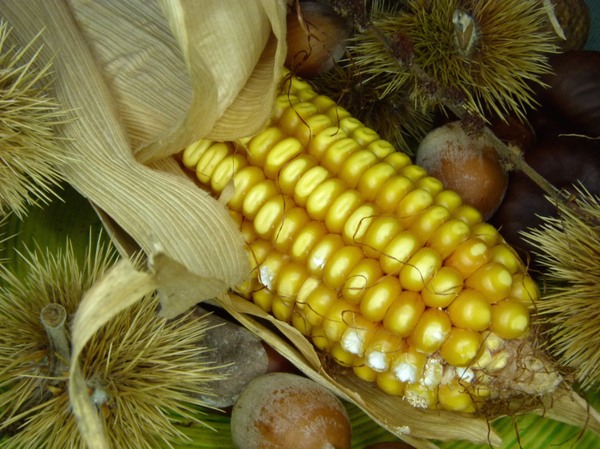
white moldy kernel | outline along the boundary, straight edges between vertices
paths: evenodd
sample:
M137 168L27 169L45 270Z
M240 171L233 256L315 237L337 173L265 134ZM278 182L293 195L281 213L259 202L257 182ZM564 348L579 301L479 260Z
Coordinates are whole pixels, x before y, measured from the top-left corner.
M432 357L427 360L425 366L424 371L421 382L428 387L435 387L439 385L442 379L444 371L443 360L439 357Z

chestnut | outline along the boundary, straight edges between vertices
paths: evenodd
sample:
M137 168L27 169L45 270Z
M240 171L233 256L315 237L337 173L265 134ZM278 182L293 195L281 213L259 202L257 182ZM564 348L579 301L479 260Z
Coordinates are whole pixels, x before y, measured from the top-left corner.
M553 72L542 79L550 87L541 93L539 97L543 109L549 108L566 122L572 133L578 133L593 137L600 137L600 52L589 50L567 52L553 55L548 59Z
M559 189L573 190L573 184L580 183L592 193L600 196L600 141L576 136L557 136L540 142L528 151L525 155L525 159L531 167ZM522 173L516 171L511 177L504 200L490 222L499 228L504 238L516 248L529 253L534 249L521 237L520 232L532 227L540 225L542 221L540 216L554 216L556 209L552 202L545 198L545 193L535 183Z
M335 62L341 58L345 50L345 40L349 37L351 30L349 26L329 5L314 1L297 2L295 7L290 9L287 16L287 33L286 37L287 51L285 66L299 76L306 78L311 78L333 68Z
M443 182L446 188L453 190L460 194L464 202L478 209L486 219L492 215L502 200L507 186L508 176L499 158L496 150L484 135L478 136L472 136L463 129L459 121L448 123L431 131L422 141L417 151L416 158L416 163L426 169L430 174Z
M240 396L233 408L231 418L231 432L234 446L239 449L349 449L351 445L351 424L343 403L330 391L316 382L296 374L276 372L255 378L247 386Z

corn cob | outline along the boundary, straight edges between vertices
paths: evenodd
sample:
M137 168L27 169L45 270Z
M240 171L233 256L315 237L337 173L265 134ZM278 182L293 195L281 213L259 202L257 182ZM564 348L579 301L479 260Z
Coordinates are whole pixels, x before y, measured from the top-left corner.
M307 83L292 76L284 81L269 126L256 136L234 142L200 141L183 150L182 163L190 170L194 170L200 183L218 196L230 184L234 186L226 202L244 237L253 269L251 278L236 290L278 319L289 322L343 366L351 367L357 375L393 395L401 396L414 406L472 412L490 395L490 379L510 361L511 353L505 350L507 341L525 339L530 329L530 312L539 295L537 285L529 276L523 263L494 227L482 221L481 214L427 173L327 97L317 94Z

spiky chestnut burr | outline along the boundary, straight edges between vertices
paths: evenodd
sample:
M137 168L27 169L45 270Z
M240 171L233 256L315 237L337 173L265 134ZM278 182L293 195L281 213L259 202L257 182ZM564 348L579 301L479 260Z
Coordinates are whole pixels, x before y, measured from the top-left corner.
M538 319L545 329L547 339L548 351L556 357L560 364L572 370L582 389L589 390L600 386L600 307L598 303L598 293L600 285L600 198L592 194L581 185L573 193L571 202L567 204L557 203L557 217L544 217L541 225L523 232L525 240L531 244L538 264L542 267L540 280L546 288L538 307Z
M47 94L49 66L37 71L33 63L36 57L35 40L21 50L10 44L10 29L5 22L0 21L0 211L5 212L11 210L20 217L26 213L27 205L48 202L61 179L58 167L67 157L55 132L56 127L67 120L67 115L56 101Z
M115 252L100 245L89 250L83 262L77 258L71 244L55 254L38 250L25 251L21 256L28 266L27 273L20 279L5 268L0 269L0 387L0 432L6 437L2 442L2 449L31 448L84 448L70 404L67 383L70 352L69 323L83 295L106 271L115 260ZM215 375L203 360L202 338L208 326L203 318L188 314L170 321L159 318L156 312L159 299L150 295L108 322L89 342L79 360L90 394L103 421L112 448L145 448L170 446L174 441L184 439L184 434L176 425L178 421L198 422L198 406L205 405L199 397L206 394Z
M358 33L350 46L357 70L369 77L376 77L382 74L394 74L384 88L384 93L389 94L407 88L418 109L427 109L433 106L458 106L484 116L493 113L502 117L512 112L520 115L534 102L531 83L539 82L539 77L548 71L547 55L554 52L553 36L545 30L547 15L540 2L516 0L495 1L481 0L408 0L404 6L396 12L379 13L374 7L370 25L364 33Z

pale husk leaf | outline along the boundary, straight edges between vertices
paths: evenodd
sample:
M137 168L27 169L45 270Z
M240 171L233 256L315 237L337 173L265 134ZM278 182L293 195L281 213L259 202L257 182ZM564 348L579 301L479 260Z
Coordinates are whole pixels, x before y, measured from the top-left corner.
M203 137L219 140L231 140L255 133L269 117L276 85L279 80L285 56L285 2L280 0L266 0L251 2L244 0L229 1L226 10L220 0L189 1L181 0L163 0L158 3L138 0L122 0L99 2L71 0L76 18L94 52L116 98L136 157L142 162L150 162L170 155Z
M77 118L58 129L58 133L66 138L65 145L71 160L61 168L66 180L109 216L149 255L159 250L198 277L195 297L175 302L179 308L162 311L167 316L173 316L184 311L200 298L210 298L243 280L249 271L248 263L239 231L223 206L185 177L152 169L137 162L133 156L110 92L95 64L91 54L81 36L65 1L36 0L28 2L12 1L1 1L1 13L13 27L15 37L25 42L41 30L44 47L38 59L41 65L53 57L54 78L53 95L66 109L76 111ZM207 279L211 279L211 283L202 283Z
M69 370L69 396L82 438L89 449L110 449L101 417L92 401L88 391L88 386L79 364L79 357L86 344L100 328L118 314L155 290L156 286L154 279L150 274L139 272L129 260L122 259L101 279L86 293L79 306L72 325L72 352Z

